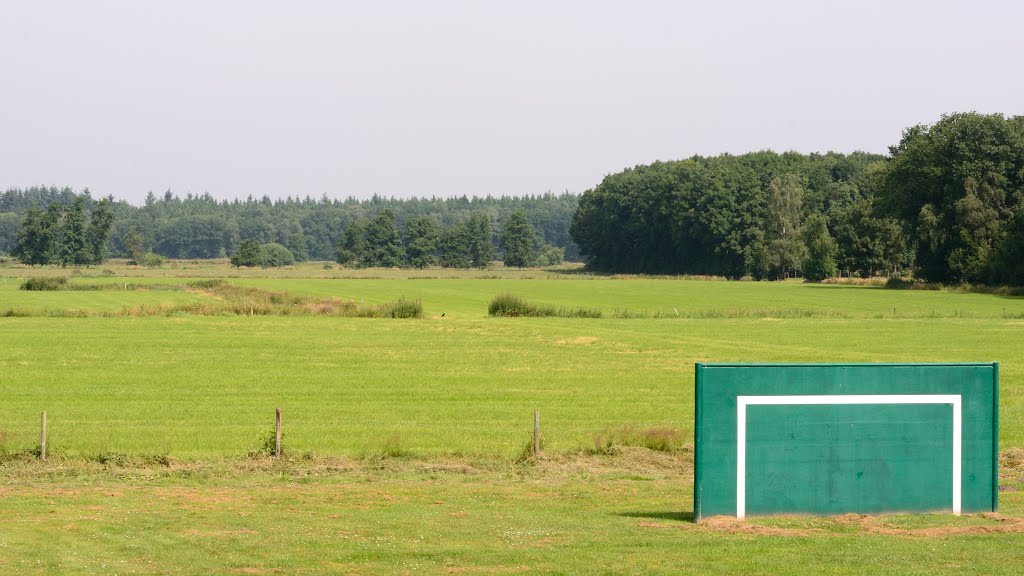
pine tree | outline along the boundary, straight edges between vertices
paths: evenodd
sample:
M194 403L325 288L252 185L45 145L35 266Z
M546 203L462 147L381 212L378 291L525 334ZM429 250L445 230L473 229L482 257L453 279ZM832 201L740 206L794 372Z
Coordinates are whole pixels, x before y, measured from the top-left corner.
M472 262L470 255L470 243L468 227L464 224L456 224L444 230L439 243L440 261L441 266L448 268L469 268Z
M92 262L92 257L86 239L86 227L84 209L84 196L76 196L71 205L64 215L60 228L60 264L64 266L73 265L84 265Z
M39 265L47 263L48 246L46 246L47 236L44 226L43 212L36 206L32 206L26 212L21 227L18 232L15 246L12 254L22 263L32 265Z
M237 250L230 258L231 264L237 267L244 266L251 267L260 266L262 263L261 245L255 240L251 239L247 239L241 241Z
M289 236L286 247L293 254L295 261L300 262L308 261L309 257L308 250L305 238L301 231L297 231Z
M472 266L476 268L483 268L490 264L494 256L494 251L492 239L492 230L489 216L485 213L479 212L472 215L468 224L469 237L470 241L469 246L469 252Z
M535 260L534 235L533 230L527 218L524 210L520 209L513 212L505 222L501 243L504 254L504 262L506 266L517 267L525 267L533 265Z
M91 257L90 264L102 264L107 259L107 243L113 222L112 201L109 197L102 199L96 204L85 232L86 240L86 247Z
M40 228L42 235L40 243L42 258L43 263L52 264L59 264L61 260L62 244L62 228L63 210L60 204L53 202L48 205L47 209L43 215Z
M357 267L365 265L367 257L366 231L368 224L365 219L360 218L349 225L345 230L342 238L339 242L336 253L336 261L343 265Z
M405 252L394 213L389 209L385 209L369 225L366 230L367 257L367 265L377 267L400 267L405 265Z
M433 218L426 216L411 218L406 225L406 253L411 266L421 268L437 263L437 253L440 236L440 230L437 223Z

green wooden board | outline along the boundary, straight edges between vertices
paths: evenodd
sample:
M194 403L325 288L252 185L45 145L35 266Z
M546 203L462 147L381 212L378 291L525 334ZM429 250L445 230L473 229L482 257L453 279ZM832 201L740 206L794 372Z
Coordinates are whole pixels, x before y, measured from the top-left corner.
M868 364L834 365L697 364L696 371L695 519L718 515L740 516L791 513L821 514L937 511L966 512L995 511L997 503L998 363L978 364Z

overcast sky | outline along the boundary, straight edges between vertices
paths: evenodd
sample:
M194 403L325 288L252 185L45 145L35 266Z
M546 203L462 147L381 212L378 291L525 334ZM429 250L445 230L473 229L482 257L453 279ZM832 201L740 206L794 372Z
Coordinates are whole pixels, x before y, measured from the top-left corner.
M189 2L0 0L0 188L56 184L140 203L147 192L208 193L217 198L256 196L383 196L520 195L585 190L625 167L652 161L758 150L886 152L908 126L936 121L942 113L962 111L1024 115L1024 3L972 1L730 2L547 0L543 1Z

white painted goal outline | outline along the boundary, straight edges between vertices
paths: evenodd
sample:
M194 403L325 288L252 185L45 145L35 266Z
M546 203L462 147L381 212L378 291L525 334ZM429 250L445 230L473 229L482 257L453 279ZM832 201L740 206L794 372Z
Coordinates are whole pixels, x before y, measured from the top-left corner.
M954 515L961 515L961 464L962 395L949 394L924 394L922 395L790 395L768 396L737 396L737 463L736 504L737 518L745 518L746 491L746 433L747 407L751 405L816 405L891 404L950 404L952 408L953 429L952 472L952 506Z

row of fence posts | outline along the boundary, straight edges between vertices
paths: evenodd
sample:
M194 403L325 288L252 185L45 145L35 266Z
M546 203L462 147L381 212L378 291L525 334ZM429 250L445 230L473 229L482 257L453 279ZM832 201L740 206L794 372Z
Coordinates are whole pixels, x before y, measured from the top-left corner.
M274 453L275 459L280 459L282 452L281 444L282 434L282 422L281 409L276 407L275 422L275 446ZM540 453L540 411L535 409L534 414L532 452L534 457L539 457ZM46 462L47 442L47 416L46 411L42 411L41 416L40 455L40 460Z

